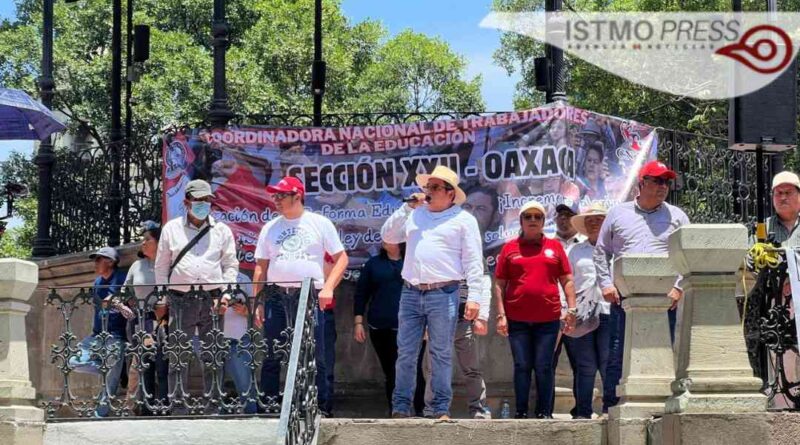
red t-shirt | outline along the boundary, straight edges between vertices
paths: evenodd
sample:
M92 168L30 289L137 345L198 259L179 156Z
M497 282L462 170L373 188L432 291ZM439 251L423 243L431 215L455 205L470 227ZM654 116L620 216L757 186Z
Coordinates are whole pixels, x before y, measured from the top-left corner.
M547 322L559 320L561 315L561 307L558 283L561 276L571 274L571 268L565 251L558 240L543 237L541 243L521 241L517 238L509 241L504 245L498 257L495 274L496 278L507 281L504 297L504 305L508 319L525 322Z

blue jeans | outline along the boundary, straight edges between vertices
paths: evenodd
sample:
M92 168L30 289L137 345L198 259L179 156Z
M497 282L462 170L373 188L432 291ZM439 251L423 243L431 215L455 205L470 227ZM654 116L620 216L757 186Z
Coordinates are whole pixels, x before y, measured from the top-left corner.
M562 337L573 368L573 393L575 397L576 404L573 416L581 418L590 418L593 412L592 405L593 393L595 377L598 370L598 364L596 348L596 337L597 331L595 330L577 338L566 336Z
M620 304L612 304L609 322L610 338L608 363L606 373L608 380L603 382L604 386L604 409L607 410L607 407L615 406L619 401L619 397L616 396L616 388L621 378L623 365L624 347L625 322L626 316ZM674 342L677 310L668 310L667 312L671 343Z
M295 317L297 312L297 295L282 294L268 300L265 305L264 337L269 347L269 352L264 360L261 372L260 389L265 394L267 403L275 402L279 403L281 364L282 359L288 363L288 356L284 359L274 351L273 339L280 343L287 342L291 343L291 338L286 339L282 332L288 326L294 326ZM314 331L315 339L316 382L318 395L318 406L325 407L327 403L327 379L325 363L325 344L324 339L325 319L322 311L317 307L315 313L315 327Z
M334 376L335 358L336 356L335 345L337 338L335 320L335 315L333 309L324 310L324 320L325 326L324 330L325 352L325 359L326 381L327 394L326 398L327 402L325 406L320 405L321 409L331 415L333 407Z
M433 393L432 407L435 418L448 414L452 397L452 350L458 315L459 298L458 293L458 283L429 291L422 291L405 287L402 291L398 316L399 327L397 336L398 356L396 364L396 382L393 394L393 412L410 416L412 412L413 402L416 386L417 368L423 336L426 328L428 332L428 347L431 358L432 378L431 386Z
M603 381L604 389L604 406L611 407L617 405L619 398L616 394L616 388L621 378L624 350L625 313L621 306L617 304L612 304L609 319L609 356L606 371L607 380Z
M552 404L554 385L554 352L560 326L560 321L537 323L508 320L509 341L514 363L514 383L517 414L527 414L531 382L531 370L536 375L536 416L552 416Z
M114 338L107 342L107 347L109 350L113 347L118 348L115 357L109 357L106 362L112 365L106 376L106 386L99 396L98 402L98 406L95 411L95 417L107 417L110 411L109 402L109 395L116 396L125 362L125 343L122 339Z
M255 386L251 388L251 371L249 365L252 359L249 353L245 353L239 354L239 339L228 338L230 345L230 351L224 366L224 373L232 378L240 399L244 405L244 414L251 414L256 413L257 409Z
M600 314L600 323L598 327L594 332L595 340L595 349L596 353L598 370L600 373L603 386L603 397L602 412L607 413L609 406L605 391L605 384L607 380L607 368L609 360L610 346L610 314Z

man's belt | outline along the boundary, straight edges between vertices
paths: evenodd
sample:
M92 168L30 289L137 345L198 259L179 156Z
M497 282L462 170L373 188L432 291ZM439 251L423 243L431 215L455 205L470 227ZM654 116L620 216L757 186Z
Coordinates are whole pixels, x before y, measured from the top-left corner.
M416 285L404 280L404 284L407 288L420 291L429 291L439 289L445 287L449 285L458 285L460 281L455 280L433 283L423 283Z

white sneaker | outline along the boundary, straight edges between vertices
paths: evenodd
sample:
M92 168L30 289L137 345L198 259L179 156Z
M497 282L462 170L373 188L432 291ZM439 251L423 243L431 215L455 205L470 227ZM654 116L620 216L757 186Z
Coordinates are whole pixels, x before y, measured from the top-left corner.
M482 411L474 412L473 419L478 420L490 420L492 417L491 412L487 411L480 412Z

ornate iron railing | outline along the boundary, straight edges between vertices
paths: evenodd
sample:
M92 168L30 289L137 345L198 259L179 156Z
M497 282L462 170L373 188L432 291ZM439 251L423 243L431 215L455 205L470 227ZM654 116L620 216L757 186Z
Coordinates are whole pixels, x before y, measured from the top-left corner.
M52 237L57 253L68 253L91 250L106 244L112 231L119 230L123 244L132 241L139 223L146 219L161 220L162 183L161 134L178 130L174 129L146 131L124 144L122 152L122 199L120 215L109 215L109 191L111 184L109 147L90 147L60 150L54 173ZM727 140L707 136L659 129L659 157L680 173L677 186L670 196L670 202L684 207L693 223L732 222L753 223L756 213L756 167L754 154L727 150ZM465 118L473 115L493 113L455 112L451 113L390 113L328 114L323 116L323 126L368 125ZM232 121L233 125L300 126L311 125L312 115L271 114L265 115L239 116ZM772 176L767 162L766 177ZM192 127L201 127L207 124L200 122ZM771 213L771 206L766 205L767 214Z
M757 191L755 154L728 149L728 142L724 139L670 130L659 129L658 133L659 139L659 158L679 174L676 183L668 199L669 202L682 208L693 223L742 223L754 227L757 212L756 189ZM765 162L765 178L772 178L772 173L769 162ZM769 184L765 184L765 196L769 196ZM772 212L771 206L766 205L766 216Z
M748 296L744 311L744 333L750 361L756 376L762 379L764 391L769 399L769 406L796 410L800 405L800 382L797 378L795 360L786 360L787 351L798 355L798 343L795 318L796 310L792 308L791 295L785 296L783 290L788 279L787 270L786 251L782 249L777 250L780 261L775 267L764 267L758 274L756 285Z
M290 289L267 283L255 296L247 292L253 283L190 286L184 294L159 285L113 287L109 298L99 299L98 292L107 286L52 288L46 302L58 310L64 323L56 344L51 347L51 361L58 369L63 379L62 394L44 403L48 420L56 420L145 415L260 415L279 418L279 444L311 443L318 429L320 414L317 405L315 346L314 334L317 310L317 296L309 279L298 289ZM226 311L234 311L244 325L238 338L228 338L222 324L230 315L221 315L223 295L231 299ZM98 376L97 385L77 391L72 384L76 373L92 373ZM226 368L238 367L235 393L225 388ZM136 382L124 397L120 395L119 378L127 368L130 382ZM94 326L78 325L75 321L79 314L86 321L92 311ZM203 373L202 384L198 386L190 377L190 370ZM285 374L285 384L281 391L278 381ZM194 335L195 320L200 327L198 336Z

